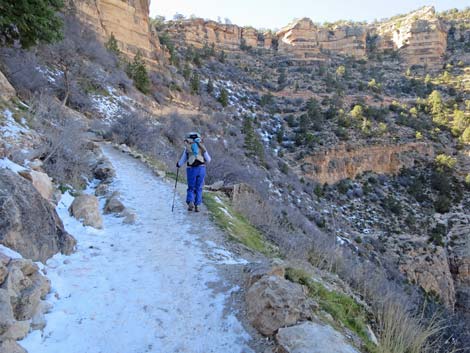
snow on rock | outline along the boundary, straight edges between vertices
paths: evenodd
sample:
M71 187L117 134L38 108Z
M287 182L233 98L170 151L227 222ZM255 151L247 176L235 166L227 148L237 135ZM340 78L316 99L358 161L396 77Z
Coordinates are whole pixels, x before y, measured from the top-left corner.
M20 134L25 134L29 132L29 129L26 128L20 124L16 122L13 116L13 114L10 110L6 109L2 113L5 119L5 124L4 126L0 126L0 131L2 134L4 138L12 138L16 137Z
M13 162L10 159L6 158L2 158L4 159L0 159L0 168L7 169L8 169L14 172L18 173L27 169Z
M20 254L13 250L5 246L0 244L0 253L12 259L21 259L22 257Z
M58 207L58 211L68 231L75 236L78 242L77 251L70 256L57 255L48 261L45 269L54 289L47 299L54 307L46 317L47 325L43 331L34 331L19 343L31 353L99 353L188 352L213 353L228 352L252 352L247 343L251 339L234 314L225 309L231 294L237 287L228 287L215 266L235 266L243 262L213 243L207 244L204 240L205 232L210 232L213 225L201 214L188 214L182 201L178 201L173 214L171 210L172 187L155 177L152 172L137 160L106 147L105 154L113 164L118 173L111 187L120 191L123 202L137 212L138 220L135 225L123 225L121 219L112 215L104 216L104 231L86 227L69 215L67 210L74 198L69 194L64 195Z

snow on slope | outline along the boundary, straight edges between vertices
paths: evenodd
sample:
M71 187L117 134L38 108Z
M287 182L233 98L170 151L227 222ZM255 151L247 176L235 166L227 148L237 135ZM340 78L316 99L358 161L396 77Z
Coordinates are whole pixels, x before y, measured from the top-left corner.
M35 331L19 343L31 353L82 353L205 352L253 352L246 343L251 339L234 314L226 312L226 303L234 289L220 277L215 266L240 266L245 261L236 258L226 250L205 239L202 230L210 231L213 226L200 214L188 214L182 202L178 202L173 215L171 211L172 189L169 185L155 177L152 172L137 161L110 149L104 149L118 173L113 186L121 192L123 202L138 213L138 221L134 226L122 225L122 219L111 216L104 216L104 230L96 230L83 226L68 215L67 208L73 199L69 194L64 197L58 208L67 230L78 239L78 251L70 256L57 255L48 261L45 270L52 283L53 290L48 299L53 305L53 311L46 316L47 325L43 332Z

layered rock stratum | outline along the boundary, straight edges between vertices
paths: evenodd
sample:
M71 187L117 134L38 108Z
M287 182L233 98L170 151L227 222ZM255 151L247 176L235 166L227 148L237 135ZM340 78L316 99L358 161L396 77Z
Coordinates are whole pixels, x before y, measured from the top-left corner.
M317 152L303 159L300 173L320 183L325 183L332 184L344 179L353 179L358 175L365 172L370 171L387 174L396 174L403 167L412 167L417 156L423 157L424 156L433 157L434 153L432 146L426 143L414 142L396 145L386 145L388 144L374 146L352 147L341 145L335 148Z
M177 38L183 43L199 48L208 45L220 50L233 51L249 48L269 50L296 62L326 61L331 54L363 58L373 51L382 52L390 50L397 51L400 55L404 67L410 67L416 65L423 66L430 70L435 70L442 67L444 56L447 46L447 28L438 17L433 6L428 6L406 15L397 17L374 24L354 23L341 22L336 24L326 25L316 25L309 17L296 20L275 33L264 31L259 31L253 28L221 23L200 18L174 21L170 23L169 32L173 38Z

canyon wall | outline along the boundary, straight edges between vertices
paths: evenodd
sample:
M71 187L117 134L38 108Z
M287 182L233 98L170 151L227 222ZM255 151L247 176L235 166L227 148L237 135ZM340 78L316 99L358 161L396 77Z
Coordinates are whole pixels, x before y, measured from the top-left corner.
M447 30L444 25L437 16L434 7L428 6L411 13L405 16L401 16L382 23L376 27L376 34L378 37L378 50L398 50L402 58L404 64L408 66L417 65L421 65L431 69L438 69L442 67L444 57L447 47Z
M224 24L213 21L208 21L199 18L179 21L171 21L169 27L169 33L172 37L185 44L194 46L196 48L201 48L206 45L210 46L214 45L215 49L229 51L238 51L243 44L250 47L257 48L263 48L270 49L272 45L273 36L268 33L264 34L250 27L245 28L230 24Z
M157 65L158 58L161 53L161 49L157 36L152 35L149 25L149 8L150 0L133 0L129 1L117 0L72 0L71 4L76 11L80 19L94 30L103 41L107 41L112 33L117 40L120 50L129 57L133 57L139 50L145 58L152 65Z
M313 58L318 58L320 53L327 52L344 55L348 55L359 58L366 56L366 33L365 28L358 26L337 26L330 28L320 27L316 25L309 18L303 18L280 30L277 34L279 46L279 52L285 54L293 54L297 60L310 60Z
M339 146L336 148L315 153L305 158L299 172L303 176L310 178L320 183L325 183L332 184L347 178L353 179L360 174L369 171L386 174L395 174L403 167L412 167L416 156L432 156L434 153L432 147L425 143L407 143L398 145L382 145L351 148L351 149L344 145Z
M245 45L254 48L272 49L296 62L309 62L322 61L328 58L328 54L348 55L357 58L367 57L368 50L382 52L389 50L398 51L404 67L409 67L413 65L420 65L432 70L441 68L447 46L447 31L444 25L437 16L433 7L425 7L404 16L400 16L372 25L368 25L357 23L331 25L327 27L315 24L308 18L297 20L274 34L270 32L262 32L250 27L242 27L198 19L189 19L169 22L169 34L181 43L192 45L197 48L201 48L205 45L214 46L217 50L238 51Z

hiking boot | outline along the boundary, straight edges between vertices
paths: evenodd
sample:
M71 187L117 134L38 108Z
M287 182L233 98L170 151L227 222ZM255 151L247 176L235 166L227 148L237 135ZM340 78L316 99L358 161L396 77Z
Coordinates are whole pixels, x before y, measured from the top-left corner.
M198 206L196 204L194 211L196 212L200 212L200 210Z
M191 203L188 203L188 211L193 211L194 207L194 205L191 201Z

